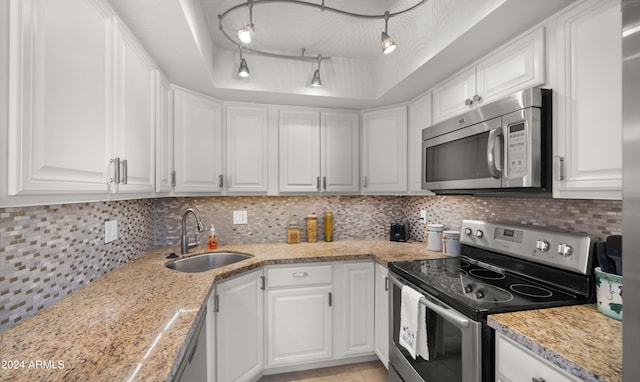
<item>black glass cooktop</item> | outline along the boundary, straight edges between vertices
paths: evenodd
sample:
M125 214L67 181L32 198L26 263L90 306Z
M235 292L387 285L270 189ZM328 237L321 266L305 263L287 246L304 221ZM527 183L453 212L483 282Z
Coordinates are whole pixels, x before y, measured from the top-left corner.
M577 304L586 302L582 297L561 291L545 284L539 283L511 273L487 268L472 263L462 256L454 258L431 259L395 262L389 264L389 269L406 280L423 290L470 317L480 319L491 313L496 313Z

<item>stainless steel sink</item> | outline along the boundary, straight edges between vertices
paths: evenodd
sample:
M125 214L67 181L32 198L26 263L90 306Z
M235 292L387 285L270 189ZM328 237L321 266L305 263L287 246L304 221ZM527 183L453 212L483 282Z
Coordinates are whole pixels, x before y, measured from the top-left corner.
M252 256L244 254L227 252L213 252L177 260L176 260L166 264L166 267L182 272L191 273L196 273L218 268L244 260L251 258Z

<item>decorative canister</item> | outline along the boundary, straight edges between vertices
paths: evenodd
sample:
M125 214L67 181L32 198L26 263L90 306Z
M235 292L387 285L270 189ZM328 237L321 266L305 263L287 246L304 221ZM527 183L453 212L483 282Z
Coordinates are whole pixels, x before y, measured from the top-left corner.
M325 242L329 242L333 241L333 214L331 210L327 208L324 213L324 226Z
M298 216L294 215L293 214L287 223L287 243L291 244L294 243L300 243L300 229L297 217Z
M307 242L311 243L315 243L317 240L317 215L315 213L307 215L306 219L307 227L306 225L307 233Z
M619 275L603 272L599 266L595 268L596 277L597 309L602 313L617 320L623 320L623 284L623 277Z
M459 240L460 236L460 232L458 231L445 230L442 235L443 251L444 254L451 257L455 257L460 256L460 244Z
M442 247L442 232L444 229L444 225L440 224L427 224L427 232L426 237L427 249L433 251L437 252L441 252L443 248Z

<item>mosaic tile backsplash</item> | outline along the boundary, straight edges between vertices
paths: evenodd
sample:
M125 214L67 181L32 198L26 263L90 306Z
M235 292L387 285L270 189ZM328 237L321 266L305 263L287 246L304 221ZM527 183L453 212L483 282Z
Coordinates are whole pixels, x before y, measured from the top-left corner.
M206 245L210 223L215 224L220 243L285 241L285 226L291 215L296 214L302 228L306 214L318 213L318 240L324 240L322 212L327 206L334 212L334 240L357 238L387 238L390 221L403 217L412 224L411 236L413 240L424 241L424 223L419 221L420 210L426 210L428 223L441 223L452 229L459 229L462 219L479 219L537 226L562 230L586 232L601 238L622 232L622 202L601 200L565 200L452 196L247 196L243 197L213 197L169 198L12 208L0 208L0 331L33 314L155 246L179 246L182 214L186 208L193 207L199 211L206 226L206 230L198 235L200 245ZM104 245L104 222L117 218L119 240ZM248 225L232 225L233 210L247 210ZM196 232L194 218L188 215L187 225L190 236ZM306 241L305 229L301 240Z
M33 314L110 271L148 251L153 244L152 200L125 201L12 208L0 208L0 331ZM104 245L104 222L114 219L118 220L118 240Z

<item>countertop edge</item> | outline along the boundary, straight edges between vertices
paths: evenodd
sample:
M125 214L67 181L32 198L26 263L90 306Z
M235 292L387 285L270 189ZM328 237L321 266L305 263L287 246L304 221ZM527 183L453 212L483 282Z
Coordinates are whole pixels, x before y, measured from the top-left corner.
M524 334L503 324L488 316L487 322L488 326L520 345L549 362L572 375L573 376L589 382L607 382L607 380L601 378L591 371L586 369L567 359L561 355L530 338Z

